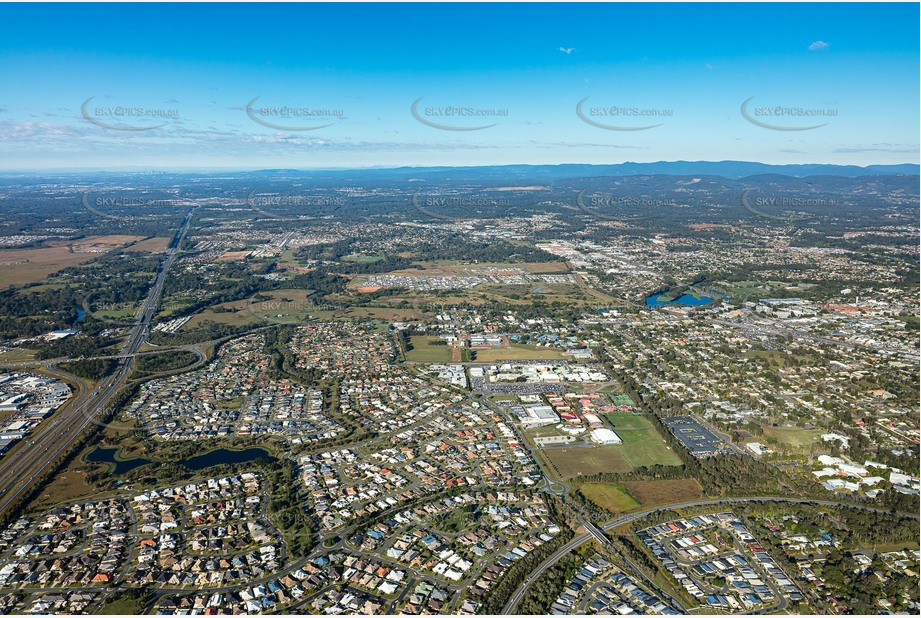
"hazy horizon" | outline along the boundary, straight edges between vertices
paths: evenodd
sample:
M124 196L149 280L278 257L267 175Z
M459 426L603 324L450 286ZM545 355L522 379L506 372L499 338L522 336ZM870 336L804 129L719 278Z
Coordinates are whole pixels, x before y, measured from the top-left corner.
M124 4L116 11L97 5L57 5L51 13L36 5L0 6L0 84L0 169L162 167L180 169L343 168L587 163L608 164L630 161L734 159L779 164L888 164L919 161L918 5L906 4L700 4L544 4L529 6L503 4L291 5Z

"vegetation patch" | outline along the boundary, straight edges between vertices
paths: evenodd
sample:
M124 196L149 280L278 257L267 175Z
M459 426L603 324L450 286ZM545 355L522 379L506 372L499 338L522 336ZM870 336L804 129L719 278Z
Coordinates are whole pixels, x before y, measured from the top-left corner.
M600 507L616 515L639 507L640 505L623 485L600 483L588 483L581 486L579 490L584 496Z
M568 479L602 473L619 473L628 472L633 469L633 465L627 460L620 445L612 446L577 447L563 448L548 448L541 451L564 480Z
M703 491L699 482L695 479L684 479L637 481L627 481L622 484L637 501L644 507L650 507L698 499L703 496Z

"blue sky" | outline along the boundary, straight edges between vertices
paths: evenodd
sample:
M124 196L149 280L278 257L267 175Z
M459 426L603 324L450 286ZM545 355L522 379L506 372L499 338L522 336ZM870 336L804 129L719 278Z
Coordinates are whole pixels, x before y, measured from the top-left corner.
M609 163L669 160L747 160L778 163L886 164L919 161L919 8L917 4L483 4L324 5L320 4L0 5L0 169L121 168L298 168L537 163Z

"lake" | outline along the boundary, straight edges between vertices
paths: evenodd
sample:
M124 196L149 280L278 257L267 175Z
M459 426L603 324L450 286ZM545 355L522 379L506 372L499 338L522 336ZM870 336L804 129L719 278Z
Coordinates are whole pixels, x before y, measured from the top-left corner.
M646 297L646 306L649 308L658 308L676 305L679 306L702 306L711 303L714 299L708 296L700 295L696 297L692 294L686 293L670 301L663 301L659 300L661 296L667 295L668 291Z
M135 458L122 460L116 459L117 448L113 448L97 447L85 457L86 461L109 464L113 466L113 474L120 475L142 466L153 462L143 458Z
M261 448L250 448L242 450L234 450L222 448L178 462L189 470L199 470L221 464L231 464L252 462L262 457L272 460L274 459L269 452ZM113 466L113 474L118 475L124 474L136 468L153 462L149 459L137 458L120 460L116 458L118 448L97 447L84 458L88 461L109 464Z
M212 466L222 464L229 464L244 463L257 460L258 458L274 459L269 452L261 448L250 448L242 450L233 450L221 448L209 452L186 460L180 463L185 467L191 470L198 470Z

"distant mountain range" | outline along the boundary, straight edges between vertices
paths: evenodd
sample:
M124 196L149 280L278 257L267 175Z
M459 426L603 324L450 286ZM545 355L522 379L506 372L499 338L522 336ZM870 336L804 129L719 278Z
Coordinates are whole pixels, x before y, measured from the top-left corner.
M749 176L773 174L792 177L823 176L855 177L889 175L920 175L921 167L917 164L873 165L863 167L851 165L817 164L774 165L755 162L735 161L663 161L650 163L628 163L605 165L583 164L542 165L473 166L465 167L411 167L338 170L311 170L273 169L248 172L257 175L263 174L322 177L350 177L373 176L397 179L418 177L445 179L488 179L492 178L555 179L601 176L672 175L706 175L737 179Z
M921 168L918 164L872 165L864 167L852 165L817 164L774 165L755 162L735 161L663 161L661 162L608 164L512 165L450 167L419 167L332 169L193 170L185 171L114 170L108 171L73 170L21 172L0 172L0 181L16 181L24 179L34 182L44 179L63 178L124 178L128 177L161 178L213 177L245 179L259 178L270 180L290 179L334 182L377 180L399 182L462 182L491 181L502 183L513 182L517 184L543 184L578 178L655 176L716 177L732 180L755 177L778 176L789 178L823 177L858 178L888 176L919 176Z

